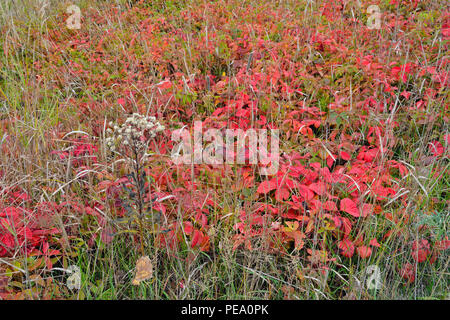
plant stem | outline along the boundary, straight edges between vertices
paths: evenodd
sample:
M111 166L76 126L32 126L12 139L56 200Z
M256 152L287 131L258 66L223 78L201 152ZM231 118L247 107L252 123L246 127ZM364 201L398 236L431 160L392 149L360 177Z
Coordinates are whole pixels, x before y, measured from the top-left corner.
M141 252L141 253L143 257L145 253L144 250L144 245L143 241L144 237L143 232L143 225L142 221L143 209L143 204L140 185L141 185L140 167L139 162L138 152L136 148L136 146L133 151L134 151L135 159L135 180L137 189L138 197L138 204L137 202L138 210L138 218L140 238Z

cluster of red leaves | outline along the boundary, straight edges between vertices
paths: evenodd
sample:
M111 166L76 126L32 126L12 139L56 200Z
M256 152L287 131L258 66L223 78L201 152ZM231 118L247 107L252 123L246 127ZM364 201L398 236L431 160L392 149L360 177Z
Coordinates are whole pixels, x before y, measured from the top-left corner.
M88 163L92 164L97 162L97 158L96 154L98 151L98 147L87 141L86 136L82 136L84 137L69 142L71 145L67 148L63 150L56 150L51 153L59 156L59 160L69 160L70 158L71 164L75 167L85 167Z
M49 259L50 256L59 254L59 250L51 250L48 242L52 235L61 233L55 226L52 216L55 212L52 210L43 210L43 204L39 204L34 211L20 207L4 207L0 213L0 257L11 256L17 253L31 255L39 255L45 257L47 266L51 269L52 265Z
M292 10L263 1L257 9L247 5L236 5L232 12L218 3L201 2L172 16L160 16L154 8L137 6L121 11L110 4L102 13L93 9L83 13L84 21L91 21L101 28L97 33L84 29L67 34L56 28L49 31L45 58L33 67L41 79L49 74L55 75L54 89L62 90L71 84L61 74L70 75L71 83L78 82L86 86L84 94L68 98L68 107L76 107L79 121L91 129L93 136L102 136L105 118L112 108L121 113L138 111L169 121L173 128L188 125L200 117L204 129L282 129L283 153L278 174L262 180L253 166L247 165L232 169L228 166L176 166L166 157L154 160L147 172L154 182L146 185L146 200L154 201L154 213L162 214L160 244L174 248L187 239L189 246L207 251L213 247L213 228L220 219L230 219L234 232L234 248L253 249L255 241L263 239L269 248L282 252L305 249L312 264L330 262L335 253L347 258L369 259L393 232L387 226L369 235L364 227L371 220L389 220L395 228L409 221L409 213L401 208L408 199L401 183L409 169L394 157L394 149L400 139L395 132L402 125L389 115L401 112L414 115L420 124L435 120L443 115L428 109L429 101L440 98L449 81L446 60L439 57L440 48L430 43L424 44L412 31L422 27L422 32L434 32L431 26L419 26L414 15L419 1L391 1L385 9L383 31L367 29L362 13L355 18L346 1L324 1L316 14L327 23L308 25ZM99 212L105 212L111 201L114 215L123 216L124 210L120 197L125 179L121 174L103 172L97 176L96 191L102 196L94 203L72 200L71 206L78 212L94 216L106 231L107 223ZM97 161L97 147L86 140L76 140L69 149L56 152L62 162L71 160L77 171ZM417 262L432 261L433 254L445 250L449 245L422 240L412 245L412 258ZM26 239L35 248L42 239L32 233L40 231L19 226L14 240L2 232L5 254ZM429 141L429 154L441 160L448 152L449 139L448 135ZM151 146L151 151L168 157L173 146L167 129L163 137ZM435 65L424 65L420 59L404 61L406 48L423 48ZM226 208L218 200L229 192L237 193L244 205L237 210ZM331 248L313 241L315 234L326 232L333 244ZM109 28L107 16L113 16L120 20L123 31L119 33ZM448 40L448 12L442 14L442 38ZM409 280L414 278L412 265L405 265L401 272ZM400 205L385 211L385 205L393 198ZM415 83L426 83L424 92L420 93ZM395 38L393 35L410 33L410 38ZM110 241L109 231L102 233L104 242ZM408 57L423 57L421 51ZM181 28L188 20L190 29ZM436 168L433 174L437 176L442 168ZM106 96L113 86L114 93ZM250 192L250 200L244 194Z

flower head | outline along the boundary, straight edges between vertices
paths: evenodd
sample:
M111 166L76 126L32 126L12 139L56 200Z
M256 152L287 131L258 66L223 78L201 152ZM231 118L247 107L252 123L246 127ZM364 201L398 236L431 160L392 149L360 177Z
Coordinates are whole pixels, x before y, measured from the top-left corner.
M134 112L132 115L127 118L123 124L118 125L113 122L109 122L109 127L106 131L108 136L105 141L108 148L113 152L119 149L120 147L125 148L131 148L135 151L140 153L146 148L150 139L155 138L157 134L163 131L166 128L158 122L155 117L151 116L147 117Z

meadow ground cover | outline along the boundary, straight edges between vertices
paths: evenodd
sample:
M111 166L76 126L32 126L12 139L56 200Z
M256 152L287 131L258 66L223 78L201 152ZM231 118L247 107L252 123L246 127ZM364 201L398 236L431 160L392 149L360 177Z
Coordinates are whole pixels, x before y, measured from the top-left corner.
M2 0L0 4L0 299L449 299L449 279L449 61L450 13L447 1L431 0L310 1L228 0L133 1L129 0L102 1Z

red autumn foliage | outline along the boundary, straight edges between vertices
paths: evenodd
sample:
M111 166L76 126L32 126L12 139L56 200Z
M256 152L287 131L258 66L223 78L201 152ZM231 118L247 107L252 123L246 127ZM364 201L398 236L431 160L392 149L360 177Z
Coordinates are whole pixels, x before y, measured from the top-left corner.
M408 263L405 263L400 271L400 274L407 282L412 283L415 281L416 272L415 268L412 264Z
M340 205L340 210L345 212L355 217L359 217L360 215L359 211L355 202L350 199L346 198L345 198L341 200Z
M346 257L350 258L353 256L355 248L353 242L348 239L349 238L344 238L343 240L339 242L338 246L341 250L341 254Z
M357 248L357 252L360 257L364 259L370 257L372 253L372 249L370 247L366 246L360 246Z
M448 107L431 108L443 95L449 83L446 58L438 45L421 41L414 33L432 34L432 29L417 21L423 18L417 1L392 1L384 6L385 18L381 31L368 30L361 13L356 15L347 1L325 1L319 4L317 14L324 22L314 26L304 23L292 10L261 3L264 15L247 4L238 5L231 13L220 3L200 3L169 16L152 19L156 11L150 6L137 5L123 10L119 16L123 31L90 32L87 27L72 33L62 32L64 25L60 21L46 36L45 58L30 66L30 73L53 84L51 90L74 91L64 101L63 110L75 110L73 117L88 134L68 129L73 123L67 121L47 132L56 170L69 180L55 187L50 183L43 191L56 199L54 204L42 201L44 193L29 194L21 189L4 190L0 206L0 258L18 253L38 255L50 269L53 257L60 255L64 234L80 236L80 230L72 223L63 231L55 221L55 215L68 211L78 219L88 221L83 234L90 246L113 241L115 231L110 222L126 217L128 208L123 196L130 183L125 175L130 169L115 155L105 155L102 141L107 119L136 111L163 119L167 129L150 144L148 152L152 155L145 164L144 200L152 203L149 216L158 217L157 245L174 250L183 246L207 252L217 248L213 228L225 224L233 234L234 250L254 250L259 240L268 251L283 254L295 252L307 253L311 265L325 265L340 255L350 259L371 259L380 248L406 230L416 218L406 206L412 191L406 181L411 169L400 156L414 154L403 146L410 137L404 131L414 122L424 126L436 119L448 123ZM280 129L282 136L279 169L275 175L261 177L257 171L268 164L250 164L249 148L245 150L246 163L241 165L176 165L170 159L172 130L189 125L195 120L202 121L203 129L242 129ZM424 163L433 163L429 176L442 177L447 169L442 163L448 153L449 135L436 130L425 143L427 147ZM417 262L433 261L450 246L448 239L430 238L413 241L409 254ZM94 21L103 29L106 15L116 16L112 6L105 16L92 8L83 13L84 21ZM450 27L447 19L436 19L440 37L448 40ZM405 263L400 273L409 283L415 280L415 267ZM12 155L6 144L12 139L6 136L1 145L2 154ZM199 30L194 32L178 27L185 20ZM429 207L443 208L447 204L432 200ZM375 222L378 228L369 235L365 227ZM77 82L87 86L82 94L75 92ZM121 36L121 50L110 50ZM1 122L2 133L14 121ZM225 149L225 155L235 155L235 150ZM318 233L328 241L316 241ZM0 169L0 178L9 174ZM233 208L225 197L233 198Z
M422 262L426 261L431 252L430 250L430 246L427 240L423 239L422 240L418 240L413 242L412 247L411 254L414 260L418 262Z

